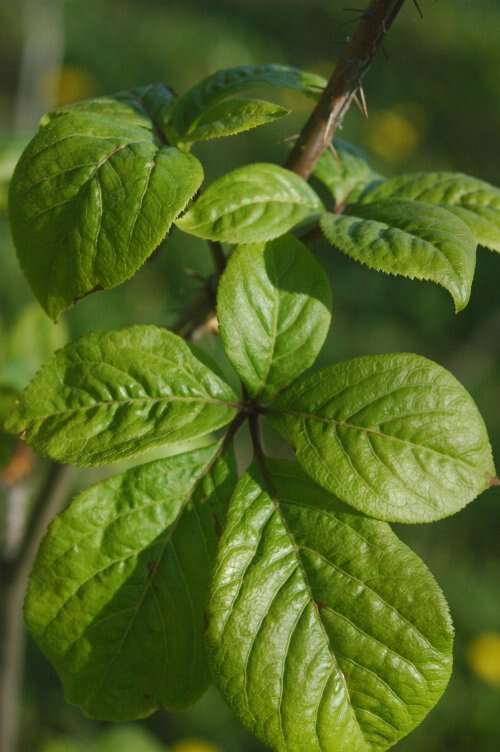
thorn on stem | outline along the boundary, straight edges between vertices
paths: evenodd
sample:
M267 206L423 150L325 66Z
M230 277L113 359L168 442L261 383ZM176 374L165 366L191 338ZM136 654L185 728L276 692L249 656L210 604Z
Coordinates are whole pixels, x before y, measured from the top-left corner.
M424 15L421 7L419 3L419 0L413 0L413 3L419 15L422 20L424 19Z
M496 477L494 477L490 479L490 487L500 487L500 478Z
M354 100L359 109L363 115L367 118L369 117L368 108L365 93L362 84L359 84L358 88L354 94Z

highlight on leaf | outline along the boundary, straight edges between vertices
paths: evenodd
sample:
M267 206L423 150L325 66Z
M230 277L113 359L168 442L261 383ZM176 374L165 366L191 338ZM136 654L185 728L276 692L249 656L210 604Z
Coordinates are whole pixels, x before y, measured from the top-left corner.
M265 410L273 425L294 448L299 462L310 477L344 502L363 513L380 520L407 523L431 522L455 514L487 489L496 473L486 426L474 402L462 385L446 370L428 359L412 354L363 356L301 377Z
M267 401L313 364L322 348L331 323L331 288L324 271L304 244L290 234L268 243L239 246L231 256L218 288L218 316L221 335L227 355L251 397Z
M272 240L284 234L304 220L319 215L323 209L320 199L304 179L290 171L274 164L256 163L239 168L225 175L212 183L196 202L176 223L182 231L206 239L239 244Z
M18 406L8 420L7 429L18 434L32 447L55 460L82 466L97 465L134 455L156 446L174 444L209 434L226 425L235 417L238 408L236 395L224 381L193 355L188 345L180 337L154 326L136 326L123 330L85 335L61 350L45 364L22 394Z
M420 559L399 540L387 525L349 512L337 500L311 482L295 464L283 461L267 461L265 474L252 467L239 483L230 504L227 525L220 544L209 605L209 639L212 674L222 694L242 723L273 751L306 750L313 752L384 752L418 725L441 697L451 674L453 631L446 602L436 582Z
M216 517L228 500L234 486L234 461L230 452L221 455L221 443L139 466L99 483L80 494L52 524L40 548L30 580L25 607L26 619L31 632L60 675L68 702L79 704L89 717L111 721L133 720L147 716L159 708L181 709L193 703L208 687L209 677L204 640L204 611L208 598L209 579L216 549Z
M195 157L168 145L164 133L164 123L172 95L163 87L148 87L144 90L80 103L54 112L43 119L39 130L24 152L16 168L10 186L10 216L13 236L21 266L39 302L51 318L55 319L80 298L98 289L110 289L126 281L137 271L165 237L175 219L184 209L203 181L203 168Z

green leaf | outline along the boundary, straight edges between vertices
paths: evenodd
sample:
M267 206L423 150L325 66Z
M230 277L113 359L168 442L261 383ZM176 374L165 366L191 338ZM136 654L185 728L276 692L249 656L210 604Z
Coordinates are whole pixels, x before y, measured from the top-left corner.
M388 525L350 514L304 476L292 463L273 461L269 467L269 488L254 469L241 479L230 505L227 528L221 540L209 608L209 638L214 678L227 702L246 726L275 752L383 752L416 727L440 698L451 673L453 630L444 596L423 562L395 536Z
M331 320L331 289L324 271L305 245L290 234L268 244L241 246L232 254L218 289L218 315L221 334L226 352L251 397L260 396L268 400L314 363L327 335Z
M454 301L456 312L463 310L469 301L476 263L476 241L468 226L456 216L443 208L418 202L393 200L364 205L358 204L347 208L345 215L324 214L320 222L324 235L336 247L347 255L375 270L411 278L432 281L448 290Z
M363 203L384 201L392 198L421 201L442 206L454 213L468 225L480 244L489 248L500 252L500 190L488 183L461 173L432 172L402 175L386 181L369 190L361 199Z
M256 127L270 123L289 114L289 110L279 106L262 100L241 98L224 101L216 104L203 112L190 128L181 141L186 144L235 135L249 130Z
M233 469L227 457L216 458L221 444L136 467L96 485L79 495L65 512L54 520L41 546L28 589L25 610L28 627L61 678L68 702L80 705L89 716L104 720L120 721L146 717L159 708L179 709L191 704L207 689L209 679L204 642L204 613L216 544L212 505L229 496L233 487Z
M319 95L326 84L325 79L320 76L302 71L296 68L280 65L260 65L256 66L242 66L218 71L194 86L179 99L174 106L171 115L172 124L181 138L189 131L192 126L206 110L226 98L247 88L266 87L295 90L314 97Z
M232 243L249 243L270 240L282 235L303 220L321 212L322 205L317 195L304 179L275 164L259 163L245 166L228 173L213 183L208 188L191 208L176 224L183 231L203 238Z
M8 387L0 386L0 472L9 464L14 452L16 443L14 437L6 433L4 429L4 425L15 405L18 395L16 391Z
M380 175L373 170L359 150L346 142L337 139L334 143L336 155L330 149L324 151L317 164L313 173L316 178L326 186L333 198L337 207L342 206L349 200L353 200L358 195L368 186L380 179Z
M174 334L153 326L136 326L118 331L86 335L58 352L39 372L23 393L20 403L8 422L7 429L17 433L38 451L58 461L81 465L96 465L136 454L155 446L173 444L210 433L229 423L236 413L236 397L230 387L194 356L185 342Z
M270 409L273 424L296 449L297 457L304 469L314 480L348 504L368 515L382 520L410 523L430 522L456 513L486 489L496 474L486 428L473 400L459 382L444 368L420 356L409 354L394 354L362 357L333 366L302 378L280 395Z
M164 238L176 217L182 212L203 181L202 166L194 157L162 143L158 138L161 129L152 121L144 100L130 97L126 99L103 98L57 111L42 120L40 129L23 154L10 185L10 213L13 235L21 265L36 296L44 309L54 319L80 298L100 288L113 288L130 278L142 265Z

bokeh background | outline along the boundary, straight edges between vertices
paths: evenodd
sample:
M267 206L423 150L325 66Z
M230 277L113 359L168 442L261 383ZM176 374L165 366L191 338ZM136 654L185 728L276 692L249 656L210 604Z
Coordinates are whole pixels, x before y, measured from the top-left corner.
M52 106L159 80L180 92L218 68L265 62L287 63L327 75L356 14L329 0L73 0L0 1L0 257L0 375L14 389L22 386L42 356L40 342L57 343L62 333L52 331L34 306L11 245L5 209L5 186L20 148L33 131L41 114ZM365 82L370 115L367 121L354 108L347 117L342 137L363 146L378 170L387 174L418 169L447 169L466 172L500 185L500 0L419 0L425 17L421 20L409 0ZM471 305L457 317L446 292L429 284L386 277L364 269L320 243L314 248L331 274L335 298L335 323L321 359L330 362L368 352L413 351L435 359L452 370L475 397L486 421L500 463L500 257L480 248ZM446 696L420 729L397 747L403 752L496 752L500 747L500 489L491 490L455 518L432 525L400 528L398 532L429 564L447 595L456 625L456 669ZM29 641L22 702L22 749L31 752L159 752L257 752L263 748L244 732L212 689L191 711L176 715L161 713L130 728L115 728L85 720L78 709L65 705L56 675L33 644ZM122 288L85 299L64 318L71 335L143 322L172 325L211 268L205 244L173 234L156 258ZM250 160L282 160L287 147L284 139L299 130L311 104L298 96L286 95L283 100L295 114L282 123L199 148L209 179ZM219 343L209 334L200 344L220 358Z

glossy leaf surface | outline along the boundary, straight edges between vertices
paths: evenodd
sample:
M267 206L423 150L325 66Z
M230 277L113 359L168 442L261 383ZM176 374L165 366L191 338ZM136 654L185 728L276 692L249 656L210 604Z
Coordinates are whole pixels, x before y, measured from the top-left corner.
M378 519L397 522L417 523L433 521L456 513L488 487L495 473L490 444L484 423L472 399L460 383L444 368L420 356L409 354L363 356L303 377L279 396L273 406L272 423L294 447L303 469L318 483L358 510Z
M270 240L282 235L303 220L321 212L322 206L316 194L304 180L290 171L273 164L257 163L240 168L228 173L211 184L186 214L176 224L183 231L203 238L238 244Z
M331 289L324 271L305 245L289 234L267 244L240 246L232 255L218 288L218 315L221 333L226 353L251 396L269 399L314 363L328 332L331 319Z
M418 202L393 200L348 207L343 215L325 214L321 219L321 227L326 238L337 248L352 258L375 270L411 278L433 281L448 290L453 299L457 313L465 308L470 298L476 260L476 241L469 227L459 218L443 208Z
M468 225L479 243L487 247L500 252L500 189L486 182L461 173L439 172L428 172L402 175L380 183L373 189L368 190L361 200L365 202L376 202L394 198L417 201L440 205L453 212Z
M322 182L329 191L334 199L336 207L340 207L348 201L353 201L368 186L379 179L380 175L373 170L361 152L346 142L336 140L334 144L335 153L329 149L324 151L317 164L313 173L316 178Z
M25 611L29 629L61 677L68 702L79 704L90 717L116 721L145 717L160 707L178 709L193 703L208 686L209 680L203 634L209 579L216 547L213 505L229 495L233 486L233 465L227 456L216 459L218 444L211 447L139 466L96 485L79 495L65 512L55 519L40 549L29 585Z
M446 603L438 586L420 559L396 538L388 525L349 513L290 462L270 462L269 489L254 469L242 478L230 505L227 527L221 540L209 608L209 638L213 671L217 684L235 713L255 735L277 752L383 752L412 730L437 702L447 684L451 669L452 629Z
M193 87L180 98L173 108L171 115L172 124L181 138L189 131L195 121L209 108L230 96L249 88L266 87L295 90L311 96L318 96L326 84L325 79L320 76L302 71L296 68L282 65L267 64L254 66L242 66L218 71L200 82Z
M271 123L287 115L289 111L282 107L262 100L240 98L227 100L216 104L203 112L182 139L183 144L214 139L235 135L265 124Z
M111 98L98 99L59 110L43 119L39 130L19 162L10 185L10 215L14 240L21 265L36 296L47 313L54 319L80 298L98 289L115 287L132 276L162 241L174 220L183 210L202 182L203 170L197 158L165 145L160 126L152 120L153 115L168 106L168 93L160 87L153 97L150 89Z
M19 434L37 450L59 461L80 465L97 465L139 453L150 447L166 444L173 444L207 434L229 423L236 413L236 397L230 387L194 356L186 343L174 334L153 326L136 326L124 330L86 335L57 353L39 372L24 392L17 409L11 417L8 428Z

